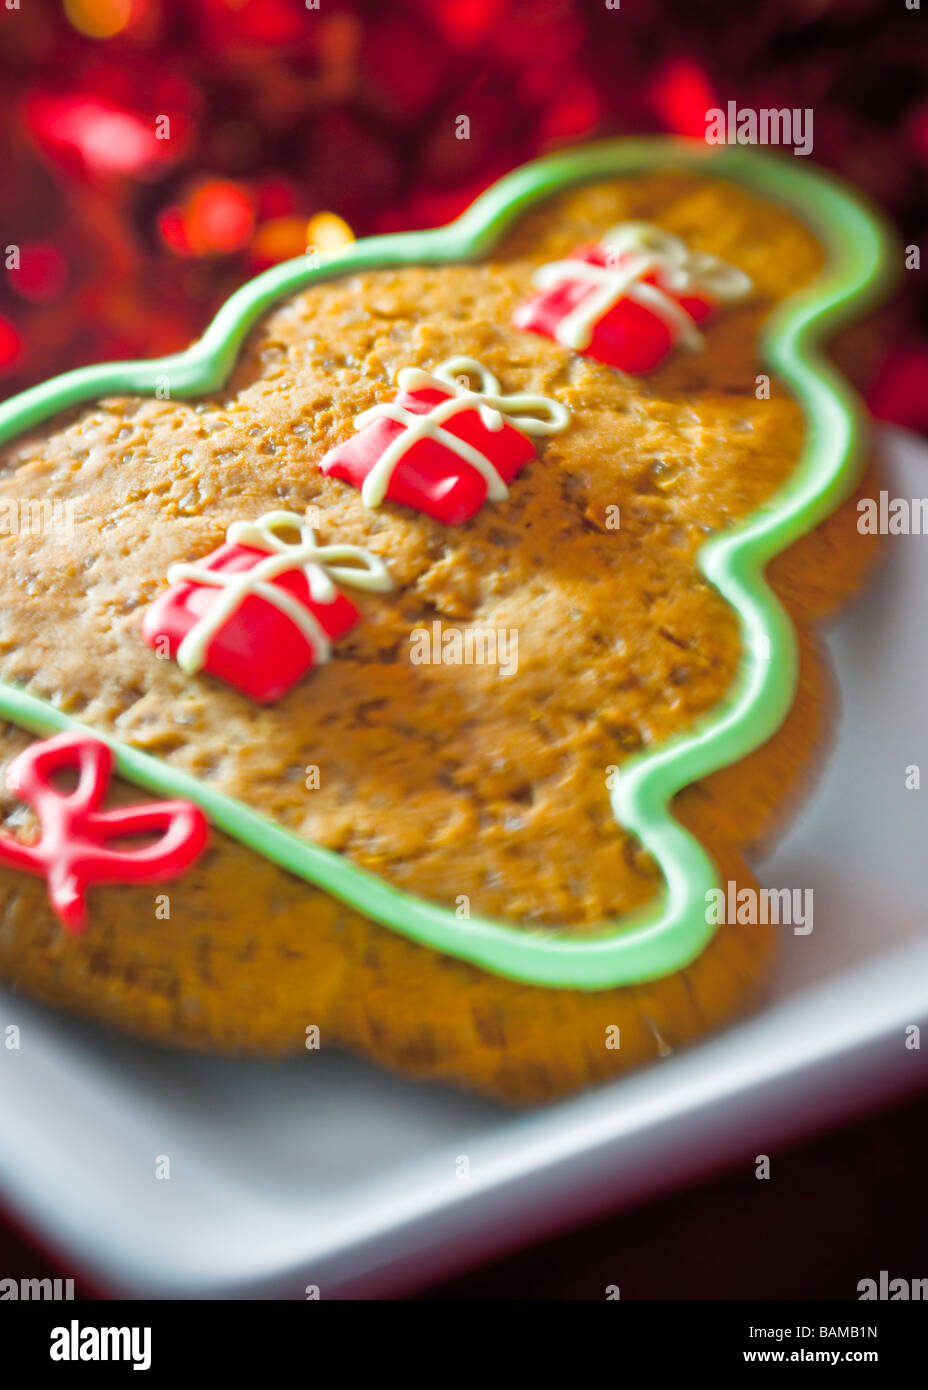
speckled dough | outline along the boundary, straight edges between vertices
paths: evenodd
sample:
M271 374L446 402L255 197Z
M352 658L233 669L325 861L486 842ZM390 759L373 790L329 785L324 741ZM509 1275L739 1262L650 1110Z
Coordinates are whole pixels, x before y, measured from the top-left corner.
M0 676L178 767L411 892L530 928L567 924L575 931L649 901L660 886L653 862L611 818L605 769L688 725L722 698L740 660L735 616L695 570L695 554L708 535L758 508L794 469L804 430L799 408L774 381L771 400L755 398L758 328L775 303L817 273L822 250L796 218L729 184L663 173L599 184L553 198L520 222L486 263L374 271L315 287L282 303L255 328L223 392L196 402L112 398L17 442L3 454L0 499L55 498L73 506L74 538L25 534L0 536ZM66 937L44 903L44 885L0 868L0 976L37 996L150 1037L180 1044L272 1053L302 1048L306 1027L421 1075L452 1078L519 1099L552 1094L675 1046L744 1007L763 974L771 942L763 927L725 928L687 971L645 987L590 995L516 985L403 940L218 834L201 862L170 886L171 920L154 919L155 889L96 889L85 936ZM394 594L354 596L364 620L336 645L335 655L274 705L261 708L207 674L190 678L141 643L138 623L173 562L197 559L220 543L229 523L277 508L316 508L321 541L361 544L386 558L398 587ZM459 352L482 360L508 392L543 392L571 408L572 427L544 442L503 503L487 504L471 523L453 529L390 503L369 513L352 487L318 473L316 460L351 433L355 415L394 394L393 374L406 364L428 368ZM708 327L704 353L679 352L649 378L631 378L507 324L536 267L627 218L647 218L748 272L755 292ZM681 794L677 808L729 876L750 884L740 848L769 832L824 732L827 676L807 625L855 587L870 552L847 506L771 566L775 585L797 622L803 654L800 691L791 718L761 751ZM413 664L409 634L436 621L518 631L518 672L506 677L493 665ZM604 1027L622 1025L622 1050L604 1048ZM25 740L8 728L0 746L8 760ZM30 818L18 809L9 824L28 834Z

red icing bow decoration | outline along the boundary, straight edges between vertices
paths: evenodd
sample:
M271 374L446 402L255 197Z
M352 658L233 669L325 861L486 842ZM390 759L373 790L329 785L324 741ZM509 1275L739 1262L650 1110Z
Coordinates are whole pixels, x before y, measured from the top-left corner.
M68 931L78 932L87 921L86 892L93 883L146 883L176 876L194 861L207 843L207 819L196 805L184 800L154 802L100 811L112 769L113 755L108 745L90 735L66 733L32 745L12 761L5 776L8 788L36 811L42 830L36 844L28 844L0 833L0 860L46 879L52 907ZM109 848L111 842L125 837L158 834L153 843L132 849ZM69 793L56 787L51 777L62 770L78 771L77 789Z
M359 487L366 507L376 508L385 498L414 508L446 524L460 524L472 518L486 500L498 501L508 496L508 485L537 452L531 436L557 433L569 424L570 414L561 403L540 395L501 395L499 381L478 361L462 356L448 359L429 374L416 368L402 368L397 377L399 391L394 401L377 405L355 418L356 436L328 451L319 464L323 472ZM471 378L480 384L472 390Z
M751 282L743 272L707 253L690 251L677 237L647 223L632 222L619 225L606 234L600 243L577 248L567 259L540 266L533 278L539 292L517 308L512 319L514 327L547 336L567 347L633 374L656 370L676 345L697 350L703 343L696 326L710 317L719 302L740 299L750 292Z
M270 702L280 697L314 665L329 660L333 642L358 622L359 609L336 588L334 580L363 590L384 592L394 587L383 560L360 547L349 545L318 546L313 530L297 514L274 510L253 523L237 522L228 528L226 542L198 563L173 565L168 572L169 589L146 611L141 630L144 641L174 658L188 675L205 669L259 702ZM280 532L298 532L298 541L287 541Z

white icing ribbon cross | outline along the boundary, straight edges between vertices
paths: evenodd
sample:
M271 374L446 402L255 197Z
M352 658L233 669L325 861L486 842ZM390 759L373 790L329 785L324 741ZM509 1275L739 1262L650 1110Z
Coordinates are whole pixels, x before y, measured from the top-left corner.
M533 283L544 291L580 279L595 289L561 319L555 330L556 341L579 352L589 347L598 321L623 298L629 298L651 310L669 328L675 345L697 350L704 342L693 321L668 291L680 294L704 292L721 301L739 299L753 288L749 276L710 253L691 251L679 238L646 222L629 222L610 229L599 242L607 250L607 261L627 256L624 265L596 265L580 260L566 259L541 266L534 274ZM662 285L646 284L643 277L656 273L662 277Z
M477 409L484 425L491 433L501 430L506 422L527 435L549 435L563 430L570 423L570 411L558 401L541 395L502 395L499 381L482 363L466 356L455 356L443 362L430 374L412 366L401 369L395 379L400 390L409 394L428 389L454 393L422 415L393 402L376 405L359 415L354 422L356 431L379 419L388 419L403 425L403 431L392 440L365 478L360 492L365 507L377 508L385 497L393 472L404 455L419 441L430 438L475 468L487 482L487 500L500 501L508 496L508 487L491 461L483 452L442 427L447 420L462 412ZM465 382L475 378L479 384L475 391Z
M291 569L303 571L314 603L329 604L338 596L336 583L371 592L386 592L395 587L383 559L356 545L318 545L313 529L296 513L279 510L264 514L255 522L234 522L227 530L226 543L266 551L268 556L246 571L234 572L215 571L197 563L172 564L167 573L168 583L189 582L222 590L218 600L193 625L182 640L176 655L177 664L190 675L203 668L211 641L248 596L257 596L286 615L293 622L313 651L316 664L328 662L333 643L315 616L293 595L271 581ZM289 542L280 535L280 531L297 531L300 541Z

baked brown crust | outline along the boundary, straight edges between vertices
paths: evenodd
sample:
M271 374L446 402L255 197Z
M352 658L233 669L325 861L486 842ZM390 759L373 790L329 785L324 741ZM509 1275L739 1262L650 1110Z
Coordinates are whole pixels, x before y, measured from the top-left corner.
M412 892L531 928L556 924L576 930L649 901L660 885L653 862L610 816L605 769L689 724L723 697L740 661L735 616L698 574L694 556L708 534L757 509L794 469L804 430L799 408L776 382L769 399L756 399L757 331L772 307L820 268L821 248L796 218L729 184L662 173L561 194L524 219L484 264L377 271L316 287L278 306L254 331L224 392L202 403L114 399L19 442L3 456L0 497L54 496L75 504L75 540L68 547L45 535L0 540L0 676L197 776ZM170 886L171 920L154 917L155 889L96 889L89 932L66 937L44 904L44 886L0 869L0 976L31 994L152 1038L184 1045L274 1053L303 1047L306 1026L404 1069L527 1100L570 1088L679 1045L745 1007L763 977L772 942L765 927L725 927L687 970L652 985L599 993L538 989L498 978L402 939L219 835L198 865ZM189 678L141 644L137 625L172 562L206 554L233 520L317 506L321 538L365 545L386 558L400 589L393 597L361 599L365 620L338 644L336 660L263 709L208 676ZM510 391L540 391L570 406L574 424L520 474L509 499L453 530L388 503L371 515L350 487L319 474L314 462L349 433L354 415L392 394L392 376L401 365L431 366L457 352L481 359ZM678 354L649 378L633 379L507 324L535 268L624 219L646 217L746 270L756 285L753 300L720 316L702 354ZM829 676L809 626L857 586L870 552L847 506L771 566L771 579L795 619L802 649L801 684L791 716L762 750L680 794L676 810L712 853L724 877L750 884L742 852L768 834L801 788L829 722ZM492 666L412 665L409 634L436 621L519 630L519 674L502 678ZM605 1047L606 1026L621 1027L621 1049ZM23 737L9 729L0 746L11 757ZM303 773L315 764L322 785L307 791ZM620 507L621 529L607 528L607 507Z

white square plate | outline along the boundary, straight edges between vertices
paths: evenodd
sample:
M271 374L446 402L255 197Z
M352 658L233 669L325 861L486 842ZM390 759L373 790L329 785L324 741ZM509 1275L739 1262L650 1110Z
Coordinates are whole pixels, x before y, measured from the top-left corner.
M771 886L813 888L815 930L806 937L784 933L781 964L770 1004L748 1021L628 1078L560 1103L520 1113L438 1088L403 1081L347 1057L317 1053L275 1065L202 1058L138 1045L0 992L0 1027L20 1025L21 1050L0 1049L0 1189L8 1203L61 1255L64 1273L83 1272L111 1291L131 1295L304 1297L309 1284L325 1297L393 1295L529 1240L699 1176L724 1162L782 1146L786 1140L928 1082L923 1052L906 1047L906 1027L928 1024L928 929L924 866L928 857L928 737L924 713L928 688L928 536L889 537L886 562L874 586L828 634L844 702L837 740L816 792L758 877ZM883 432L889 496L928 495L928 448L900 431ZM905 768L924 760L925 790L906 790ZM155 1179L158 1155L170 1158L170 1181Z

